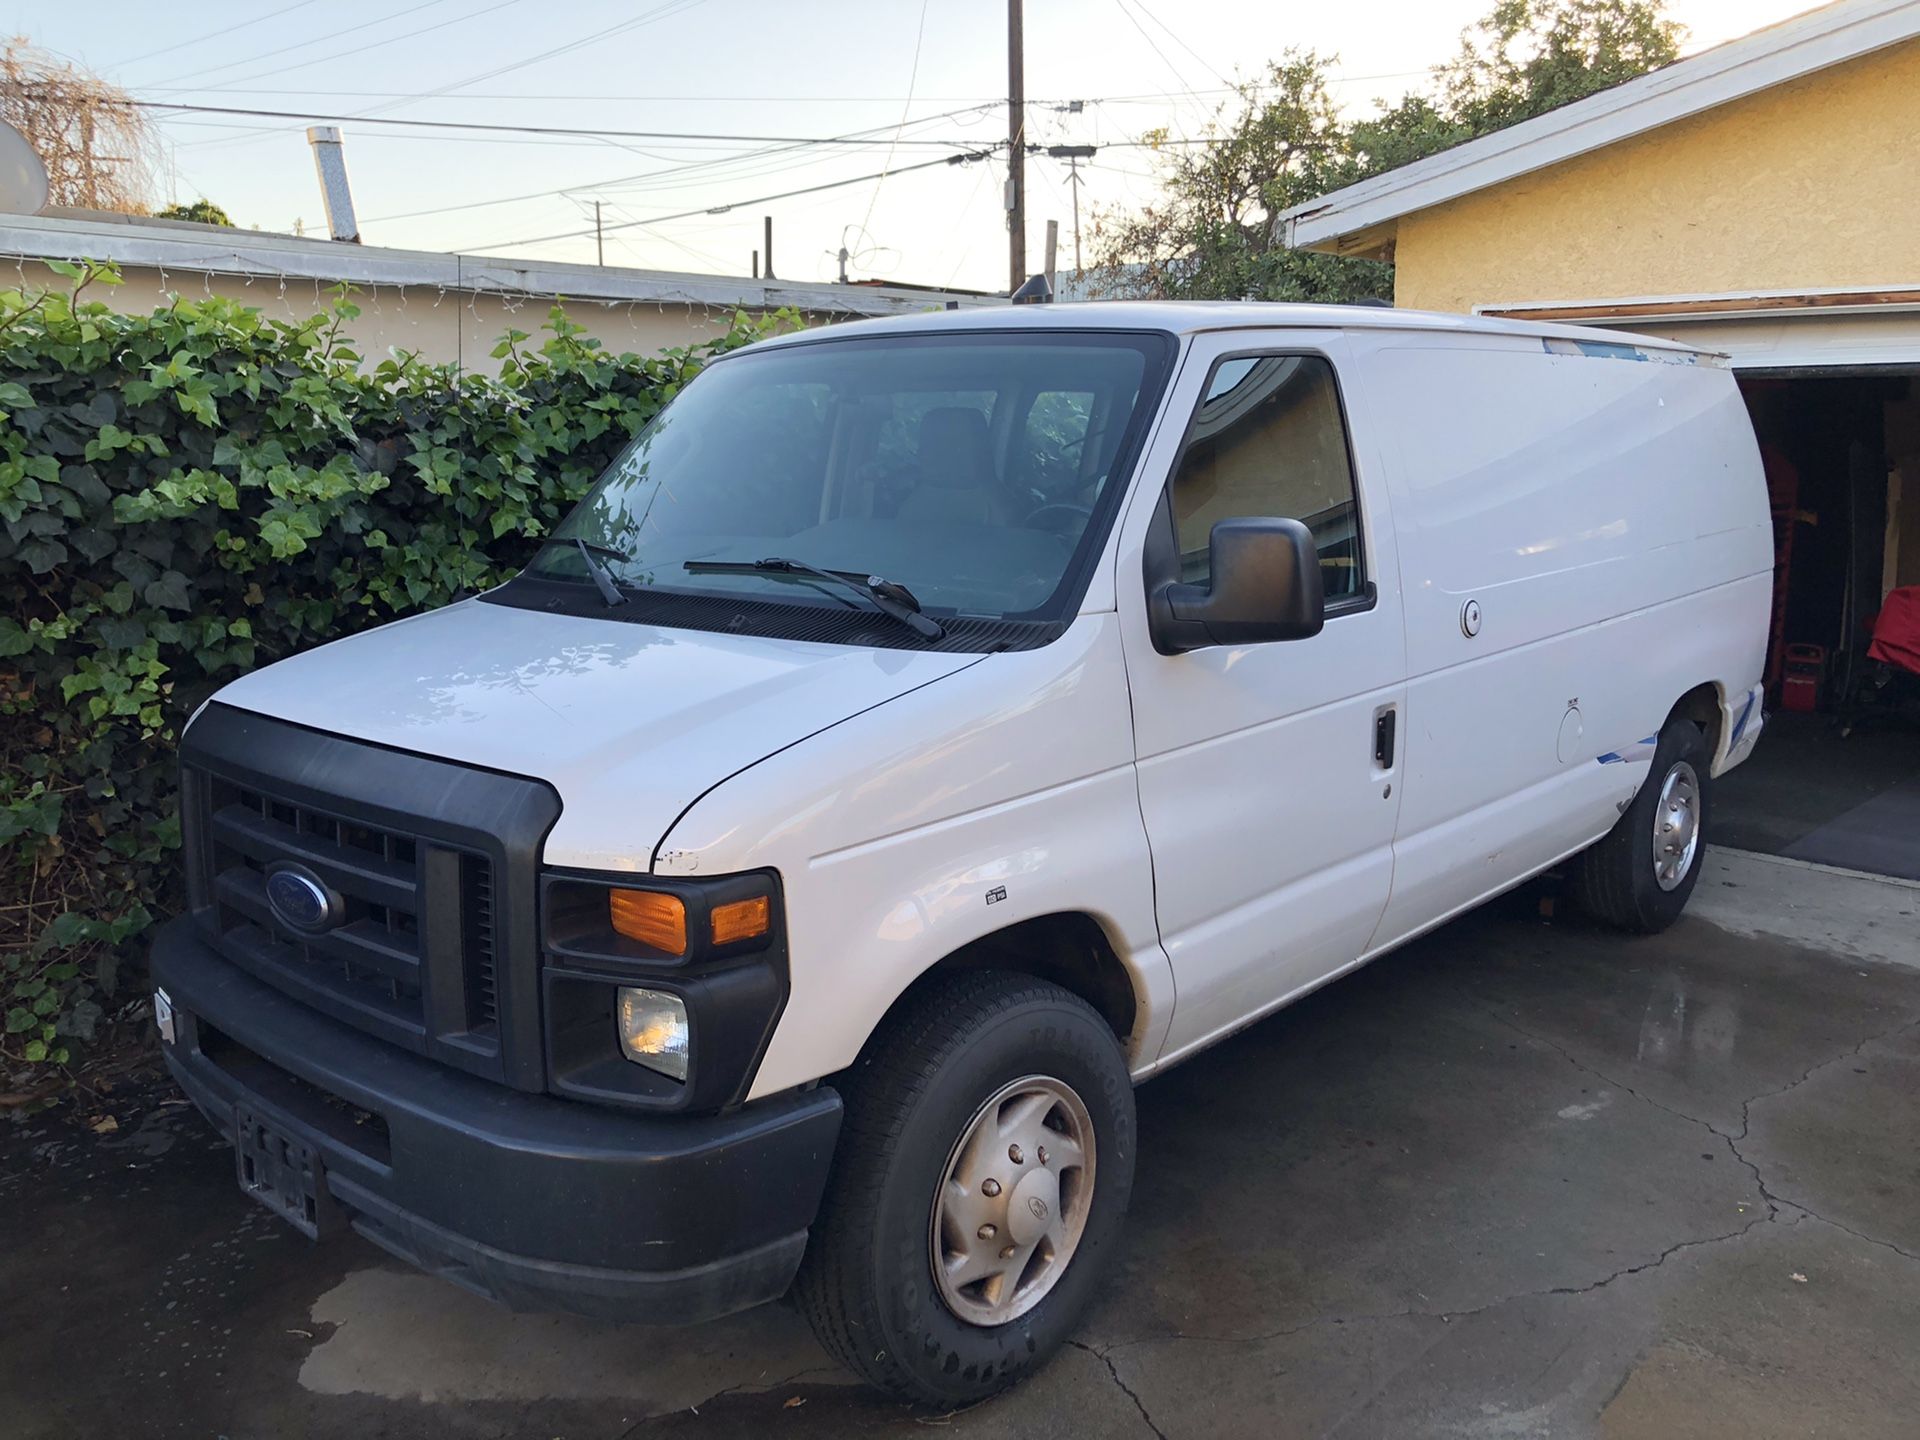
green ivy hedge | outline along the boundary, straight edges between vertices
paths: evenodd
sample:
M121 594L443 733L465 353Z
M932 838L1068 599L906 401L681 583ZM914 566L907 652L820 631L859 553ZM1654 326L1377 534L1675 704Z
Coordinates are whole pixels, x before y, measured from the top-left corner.
M343 288L325 313L288 325L224 299L180 300L149 315L122 315L84 295L90 285L119 283L111 266L55 265L72 289L0 293L0 936L0 1058L5 1068L68 1063L113 1006L118 974L141 956L148 927L180 904L174 740L207 695L250 668L497 582L519 564L617 450L714 354L798 317L736 318L726 339L649 358L609 354L555 305L539 344L511 329L495 350L501 377L487 380L403 353L369 366L345 336L358 311Z

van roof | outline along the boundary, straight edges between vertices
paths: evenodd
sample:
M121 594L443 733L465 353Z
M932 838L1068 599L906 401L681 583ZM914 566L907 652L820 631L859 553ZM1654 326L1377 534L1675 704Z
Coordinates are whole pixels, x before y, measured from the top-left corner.
M1375 306L1223 301L1118 301L1102 300L980 307L858 321L784 335L762 344L791 344L854 336L989 330L1152 330L1184 335L1237 329L1322 328L1417 331L1475 335L1528 336L1697 354L1715 353L1661 338L1614 330Z

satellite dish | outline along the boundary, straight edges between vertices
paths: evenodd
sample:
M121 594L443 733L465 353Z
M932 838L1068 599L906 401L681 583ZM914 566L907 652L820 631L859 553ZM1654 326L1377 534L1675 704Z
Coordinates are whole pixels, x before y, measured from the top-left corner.
M48 174L41 159L22 134L8 123L0 120L0 211L30 214L38 213L46 204L49 196Z

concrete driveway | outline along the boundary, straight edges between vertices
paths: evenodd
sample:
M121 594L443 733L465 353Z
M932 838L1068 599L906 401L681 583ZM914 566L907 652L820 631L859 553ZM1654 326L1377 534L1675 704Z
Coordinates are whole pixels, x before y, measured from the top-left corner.
M777 1306L695 1331L655 1331L508 1313L397 1266L357 1239L315 1249L237 1195L228 1151L161 1091L103 1138L58 1119L0 1129L0 1430L8 1436L523 1436L923 1434L928 1425L964 1435L1627 1437L1915 1436L1920 1402L1920 887L1865 882L1779 861L1715 854L1688 918L1662 938L1632 942L1543 916L1538 886L1437 933L1148 1085L1140 1093L1141 1165L1124 1262L1082 1335L1045 1374L1009 1396L951 1417L920 1416L844 1382L791 1311Z

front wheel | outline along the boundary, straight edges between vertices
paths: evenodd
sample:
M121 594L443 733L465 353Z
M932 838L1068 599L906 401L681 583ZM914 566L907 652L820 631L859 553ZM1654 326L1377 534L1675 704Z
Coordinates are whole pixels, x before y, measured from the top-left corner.
M1580 857L1574 877L1575 898L1587 913L1614 927L1640 933L1657 933L1679 917L1698 878L1706 843L1712 750L1702 729L1691 720L1674 716L1660 733L1648 778L1610 832Z
M800 1306L827 1351L866 1381L904 1398L940 1408L970 1404L1018 1381L1044 1363L1070 1336L1090 1302L1117 1238L1131 1189L1135 1149L1133 1096L1124 1058L1113 1032L1084 1001L1051 983L999 972L966 972L927 986L875 1039L847 1077L845 1118L826 1199L795 1287Z

